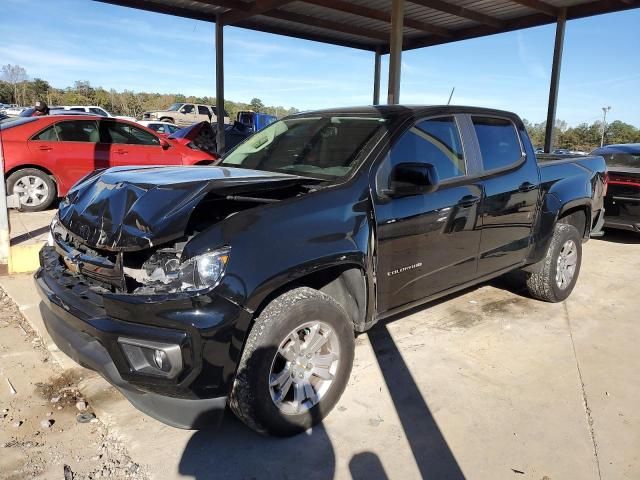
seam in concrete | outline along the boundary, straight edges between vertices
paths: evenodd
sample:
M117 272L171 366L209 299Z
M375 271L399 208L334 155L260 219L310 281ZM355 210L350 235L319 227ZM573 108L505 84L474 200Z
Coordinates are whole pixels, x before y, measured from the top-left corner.
M571 322L567 304L565 300L563 303L568 330L572 346L574 358L581 386L581 390L587 425L592 443L593 447L593 452L597 468L599 480L602 480L599 458L598 451L598 447L595 435L594 423L589 405L582 374L577 354L571 326Z

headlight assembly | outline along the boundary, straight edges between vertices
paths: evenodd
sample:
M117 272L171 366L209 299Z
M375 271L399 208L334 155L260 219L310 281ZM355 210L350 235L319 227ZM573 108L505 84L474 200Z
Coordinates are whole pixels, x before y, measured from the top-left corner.
M158 252L147 261L143 267L147 273L147 285L162 284L162 290L181 291L197 291L215 287L223 277L229 258L230 249L226 247L210 252L195 256L183 262L178 260L179 252Z

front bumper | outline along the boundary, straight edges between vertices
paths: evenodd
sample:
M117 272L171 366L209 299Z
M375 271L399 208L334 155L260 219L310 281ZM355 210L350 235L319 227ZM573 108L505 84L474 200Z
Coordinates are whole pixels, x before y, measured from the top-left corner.
M198 428L216 422L224 412L227 396L231 388L250 315L247 311L223 298L213 294L201 297L182 296L175 298L168 295L160 298L129 295L99 295L88 288L81 278L65 270L55 249L45 246L40 254L42 266L35 275L36 284L42 300L40 307L45 326L58 348L81 365L97 372L116 388L139 410L167 424L181 428ZM174 378L161 378L136 371L127 359L117 339L124 337L180 345L184 369Z

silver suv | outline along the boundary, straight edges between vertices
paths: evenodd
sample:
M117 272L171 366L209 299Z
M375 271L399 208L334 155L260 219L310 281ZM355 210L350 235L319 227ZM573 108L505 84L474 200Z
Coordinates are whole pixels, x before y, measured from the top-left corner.
M216 107L202 104L184 103L175 103L165 110L160 111L144 112L142 120L156 120L168 122L183 126L188 126L202 121L217 122L217 111ZM230 120L227 112L225 110L224 115L224 123L229 124Z

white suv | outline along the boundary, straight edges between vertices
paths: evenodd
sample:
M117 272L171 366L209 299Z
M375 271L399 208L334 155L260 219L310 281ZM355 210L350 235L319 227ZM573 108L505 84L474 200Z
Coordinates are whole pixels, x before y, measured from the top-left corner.
M125 116L116 116L107 111L103 108L98 106L77 106L63 106L55 107L56 109L60 109L78 112L86 112L84 113L95 115L112 118L117 118L131 121L135 122L137 120L133 117Z

